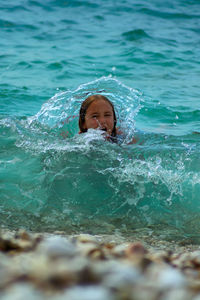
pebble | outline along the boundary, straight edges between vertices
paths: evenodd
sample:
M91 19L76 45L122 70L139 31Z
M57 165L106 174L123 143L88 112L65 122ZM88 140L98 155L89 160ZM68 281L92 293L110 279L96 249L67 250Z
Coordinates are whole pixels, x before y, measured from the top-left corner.
M2 293L0 293L0 299L3 300L20 300L24 299L31 300L40 300L44 299L44 295L38 290L35 289L32 285L23 283L19 283L21 284L15 284L10 287Z
M111 292L105 288L100 286L96 286L95 285L91 286L85 286L87 287L79 286L73 287L68 289L64 292L62 296L58 296L55 300L114 300L114 298Z
M61 256L72 257L76 255L77 248L76 250L76 248L68 239L60 236L52 236L43 240L40 244L38 248L38 252L44 253L48 256L52 258L63 257Z
M181 288L185 286L186 284L186 280L184 276L185 275L182 275L180 271L171 267L167 267L159 272L158 275L158 284L161 288L165 289L164 288L168 289L171 288Z

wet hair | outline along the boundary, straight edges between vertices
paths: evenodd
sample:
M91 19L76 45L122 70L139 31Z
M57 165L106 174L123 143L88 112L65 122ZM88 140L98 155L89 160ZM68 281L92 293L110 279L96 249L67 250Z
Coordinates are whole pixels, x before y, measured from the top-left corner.
M111 135L112 137L116 137L116 125L117 121L115 112L114 107L114 106L110 100L106 97L102 95L98 94L96 94L88 97L84 100L81 106L79 114L79 123L80 133L88 132L86 131L88 130L84 128L85 118L87 111L87 110L91 104L95 101L98 101L103 100L110 104L110 105L112 108L114 119L114 126Z

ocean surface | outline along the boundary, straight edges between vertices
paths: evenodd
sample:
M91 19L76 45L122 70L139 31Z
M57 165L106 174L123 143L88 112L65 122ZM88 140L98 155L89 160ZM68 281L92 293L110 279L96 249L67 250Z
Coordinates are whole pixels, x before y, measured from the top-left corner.
M200 130L200 58L199 54L200 42L200 0L149 1L125 0L121 1L107 0L71 0L14 0L7 1L0 0L0 165L0 218L1 226L17 229L22 227L30 230L47 231L69 230L75 232L125 232L147 228L153 235L158 232L164 236L199 237L200 229ZM118 120L117 125L124 131L124 139L118 144L107 142L98 130L90 130L87 134L78 135L78 115L81 103L87 96L96 93L106 95L114 104ZM134 136L139 140L136 144L129 144Z

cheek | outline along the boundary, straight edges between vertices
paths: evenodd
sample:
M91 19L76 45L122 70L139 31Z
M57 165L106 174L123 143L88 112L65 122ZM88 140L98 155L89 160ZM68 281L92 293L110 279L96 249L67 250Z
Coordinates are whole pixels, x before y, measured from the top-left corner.
M97 120L95 119L89 119L91 120L87 120L86 125L87 128L97 128L98 126Z
M114 127L114 119L111 119L109 123L111 127L115 128Z

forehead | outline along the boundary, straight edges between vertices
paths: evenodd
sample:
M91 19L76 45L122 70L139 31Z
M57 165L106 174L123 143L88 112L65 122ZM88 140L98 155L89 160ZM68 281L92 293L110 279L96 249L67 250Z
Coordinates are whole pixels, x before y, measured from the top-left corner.
M108 102L104 100L96 100L90 104L87 110L87 113L93 112L98 111L96 112L106 111L113 112L113 109L109 102Z

